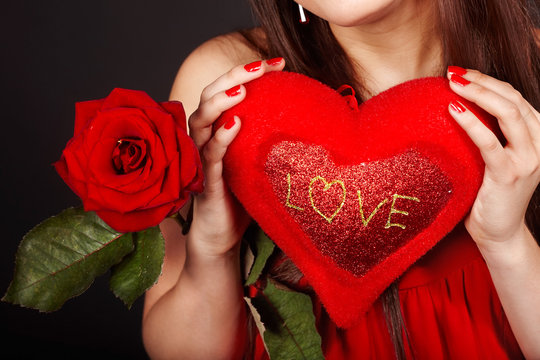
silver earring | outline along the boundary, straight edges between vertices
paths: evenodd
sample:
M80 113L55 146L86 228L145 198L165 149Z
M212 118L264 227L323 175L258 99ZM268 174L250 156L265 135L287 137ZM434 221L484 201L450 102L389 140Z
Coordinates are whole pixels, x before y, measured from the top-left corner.
M309 20L306 16L303 8L302 5L298 4L299 8L300 19L300 23L305 24L309 22Z

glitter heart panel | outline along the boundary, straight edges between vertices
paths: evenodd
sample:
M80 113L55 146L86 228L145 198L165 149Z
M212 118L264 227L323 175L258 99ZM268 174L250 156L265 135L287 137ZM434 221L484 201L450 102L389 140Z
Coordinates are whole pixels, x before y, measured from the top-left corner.
M272 185L273 190L282 205L324 256L330 257L337 266L358 276L362 276L370 269L385 259L431 223L450 198L452 186L440 169L421 156L417 151L412 150L384 159L347 166L339 166L334 163L330 155L322 146L308 145L301 142L284 141L272 147L265 165L265 171Z

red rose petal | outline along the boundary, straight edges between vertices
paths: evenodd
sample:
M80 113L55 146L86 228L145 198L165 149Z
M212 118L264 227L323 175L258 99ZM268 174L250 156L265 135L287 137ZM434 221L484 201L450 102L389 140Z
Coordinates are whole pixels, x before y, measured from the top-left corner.
M168 212L167 216L170 216L176 213L183 207L184 207L190 198L191 193L186 191L182 192L180 198L173 203L173 207L169 213Z
M181 102L177 101L168 101L166 102L161 102L160 104L165 110L171 114L176 124L176 125L180 126L183 130L187 132L187 121L185 111L183 106Z
M169 215L174 208L174 204L167 204L163 206L146 210L135 211L128 213L120 213L112 211L102 210L95 211L99 217L105 221L110 226L116 230L122 232L134 232L144 230L144 229L158 225L165 217Z
M76 179L72 178L68 178L66 182L72 191L80 197L83 203L83 206L86 201L87 197L87 183L84 181L80 181Z
M176 135L175 131L177 127L172 116L160 109L150 108L143 108L144 113L152 120L156 128L156 134L160 138L165 150L165 154L173 154L178 152L178 144L176 140ZM172 160L170 156L168 160Z
M70 188L77 195L84 200L86 197L86 183L79 181L71 176L64 156L62 155L61 159L54 163L53 164L57 172L64 181Z
M127 193L102 186L101 184L88 183L88 199L92 201L92 210L107 209L116 212L125 213L146 207L154 198L158 196L161 191L162 183L163 179L157 182L143 191L132 193ZM95 205L97 208L93 209Z
M144 208L156 207L164 204L172 202L178 199L181 190L180 183L180 176L179 161L177 158L169 167L167 173L164 177L160 193L147 204Z
M86 128L90 120L96 116L98 111L101 107L105 99L101 99L99 100L93 100L81 102L77 102L75 105L75 117L74 136L76 136Z
M111 91L111 93L103 100L105 100L102 106L103 110L121 107L132 108L138 108L147 106L152 107L157 107L159 106L149 95L142 91L126 89L116 88Z
M88 179L89 185L88 196L96 200L103 199L103 206L110 207L116 211L125 211L126 208L134 208L138 206L144 206L160 193L164 176L166 175L166 168L158 168L153 172L157 175L151 182L144 178L144 173L147 167L152 167L151 159L147 159L147 164L142 168L128 174L116 174L113 169L113 174L108 174L107 179L110 183L104 182L105 172L99 173L100 177L96 179L97 173ZM97 150L95 155L96 162L94 163L99 164L102 158ZM100 193L94 196L93 191L97 191ZM103 164L112 168L112 164ZM122 203L114 205L118 202Z
M178 140L180 149L182 149L181 156L180 168L181 180L181 187L183 188L190 184L195 177L196 177L199 170L194 164L198 164L200 163L198 151L193 142L191 138L180 130L177 133Z
M118 140L117 144L112 154L112 160L116 171L120 174L125 174L133 172L144 165L147 153L145 140L140 139L127 138Z
M94 189L98 186L88 181L86 185L87 187L87 195L83 202L83 204L85 211L93 211L102 210L104 207L105 200L100 192L99 192Z
M87 188L86 184L88 176L86 172L88 168L88 164L85 153L80 151L80 136L71 140L66 148L63 152L60 161L64 162L67 172L66 177L62 176L64 180L72 189L76 194L84 200L87 196Z
M101 113L96 120L97 126L86 137L86 150L92 160L90 168L94 177L101 183L109 187L131 193L145 189L158 180L163 173L163 169L168 165L168 160L159 137L155 134L154 129L149 123L147 119L139 116L143 112L137 111L136 115L131 112L124 112L120 114L116 111ZM141 179L136 179L133 175L125 174L119 177L112 163L112 154L119 138L132 136L144 139L147 144L147 157L144 169L140 173ZM106 146L106 149L95 149L99 146ZM108 126L101 126L105 122ZM104 142L107 138L109 143Z
M84 141L85 151L90 152L97 141L104 137L113 137L117 139L128 137L139 137L143 138L146 133L155 133L155 127L150 120L146 118L145 113L137 109L121 108L110 110L100 111L85 130L84 136Z
M66 163L70 176L74 177L80 180L87 178L86 172L87 168L87 158L85 152L80 151L82 140L81 136L71 139L62 154L62 157Z
M110 187L115 189L135 181L140 177L140 173L144 170L142 168L131 172L127 174L118 174L114 166L112 159L113 152L117 144L117 140L113 138L104 138L95 144L93 151L89 155L88 167L90 171L88 175L92 176L88 180L100 185Z
M183 189L190 192L197 193L202 193L204 190L204 173L202 169L202 166L196 165L197 170L196 175L192 180L190 183L186 184L186 185ZM198 157L196 158L199 162L200 161Z
M156 130L155 125L147 117L145 113L138 109L116 109L100 112L93 122L93 136L98 137L110 136L118 139L123 138L145 138L145 134L155 134Z

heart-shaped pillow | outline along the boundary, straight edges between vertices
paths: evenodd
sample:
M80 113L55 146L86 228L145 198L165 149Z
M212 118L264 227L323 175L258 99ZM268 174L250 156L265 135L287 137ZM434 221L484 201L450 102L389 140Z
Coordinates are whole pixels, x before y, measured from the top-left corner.
M236 115L242 120L242 128L225 156L225 178L235 196L264 231L300 269L319 297L333 321L340 327L352 327L383 291L390 284L458 224L471 207L482 179L484 165L477 149L465 133L449 115L448 104L457 98L488 124L493 122L486 114L451 91L444 78L424 78L403 83L376 96L356 108L355 102L313 79L296 73L276 72L246 84L247 95L245 100L222 115L218 126Z

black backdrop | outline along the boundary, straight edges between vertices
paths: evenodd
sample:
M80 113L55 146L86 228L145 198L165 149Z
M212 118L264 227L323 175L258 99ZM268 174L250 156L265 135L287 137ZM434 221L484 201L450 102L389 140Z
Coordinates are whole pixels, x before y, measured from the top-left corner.
M58 159L63 148L73 131L75 101L103 98L115 87L144 90L157 101L166 101L176 72L183 59L199 44L215 35L253 25L252 15L244 0L160 0L154 1L132 0L55 0L41 1L17 0L3 3L0 14L1 62L1 159L2 194L0 206L3 210L0 246L0 293L5 293L12 276L16 249L23 235L37 223L79 202L52 168L51 163ZM107 274L97 280L84 294L67 302L61 310L47 314L0 302L0 359L66 358L146 359L140 335L142 298L129 310L109 291Z
M66 142L72 135L75 101L103 98L115 87L145 90L157 101L166 100L176 72L183 59L199 44L215 35L252 25L253 21L245 0L158 0L154 1L132 0L55 0L41 1L18 0L3 3L0 13L1 64L0 155L2 226L0 241L0 295L4 293L12 277L15 254L20 239L31 227L67 207L79 204L78 200L53 170L51 163L57 160ZM83 295L67 302L61 310L47 315L0 302L0 359L64 358L87 359L146 359L140 335L142 298L129 310L109 291L106 275L97 280Z

